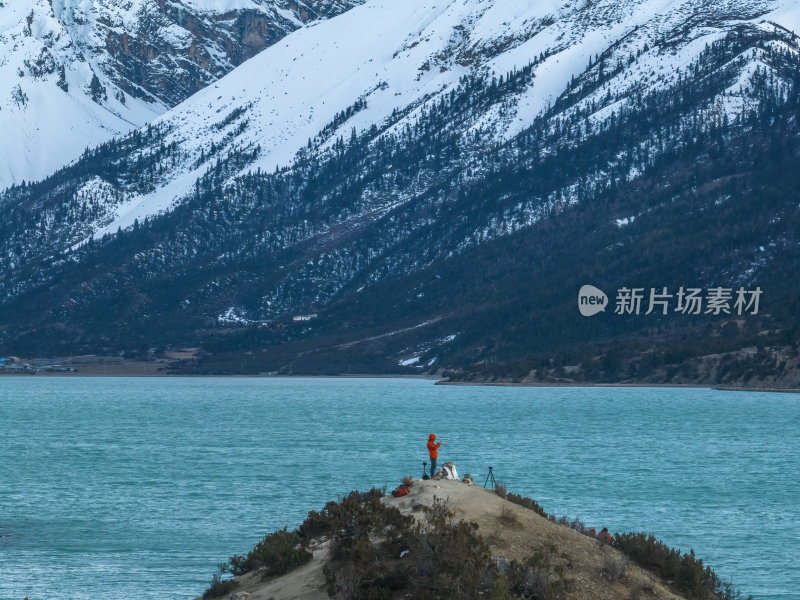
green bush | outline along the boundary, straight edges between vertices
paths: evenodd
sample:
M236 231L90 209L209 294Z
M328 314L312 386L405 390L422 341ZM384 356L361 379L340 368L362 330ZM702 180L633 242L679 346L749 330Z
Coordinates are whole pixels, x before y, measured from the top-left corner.
M614 538L614 545L636 563L667 581L671 581L674 587L690 600L705 600L716 597L722 600L733 600L741 598L741 594L728 583L722 582L713 570L704 566L702 560L695 557L693 549L687 554L681 554L679 550L671 548L653 536L642 533L617 533Z
M396 515L387 509L380 501L384 494L379 490L373 489L366 493L354 491L339 501L328 502L322 511L310 511L307 518L300 527L298 531L301 537L308 539L338 535L359 537L362 531L373 527L377 521L382 520L396 521L399 513L395 508Z
M265 577L285 574L295 568L310 561L313 555L302 546L302 540L297 531L289 531L285 528L266 535L247 555L235 555L229 559L229 571L236 576L265 567Z
M232 579L226 580L221 580L221 575L218 573L213 576L210 585L203 594L203 599L207 599L220 597L230 593L232 591L239 586L238 581Z
M513 503L524 507L535 512L541 516L547 518L548 515L541 506L536 503L533 499L512 493L506 493L505 499Z
M374 490L365 494L354 492L337 502L329 502L322 511L312 511L300 528L300 535L307 537L329 537L330 559L324 570L330 597L357 600L387 600L401 594L417 598L447 597L456 600L467 600L491 592L496 573L486 542L477 533L477 525L465 522L453 523L451 511L446 501L437 498L427 511L425 523L418 523L413 517L403 515L394 507L383 504L380 491Z
M508 588L508 583L505 577L499 574L494 580L492 589L488 597L489 600L511 600L512 597Z

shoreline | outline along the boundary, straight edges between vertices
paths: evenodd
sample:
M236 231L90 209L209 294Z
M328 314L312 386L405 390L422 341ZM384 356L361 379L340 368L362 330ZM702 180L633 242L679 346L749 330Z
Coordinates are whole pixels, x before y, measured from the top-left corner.
M717 390L723 392L776 392L790 394L800 394L800 388L752 387L706 383L596 383L586 382L564 383L517 382L509 381L443 381L436 381L436 385L473 386L508 387L560 387L565 388L570 387L593 388L668 388Z
M212 374L168 373L164 368L164 363L127 363L124 368L105 369L101 372L98 368L86 371L60 372L40 372L0 373L0 379L35 377L60 378L149 378L157 379L174 378L285 379L407 379L433 381L434 385L449 386L569 388L665 388L688 389L709 389L721 391L744 392L759 392L800 394L800 388L750 387L695 383L604 383L582 382L567 383L563 382L504 382L454 381L442 380L439 376L427 374L372 374L368 373L331 375L297 374L292 375L263 373L255 374Z
M764 388L695 383L603 383L581 382L570 383L512 382L494 382L452 381L440 380L434 385L453 386L478 386L501 387L531 387L554 388L567 388L571 387L584 388L667 388L690 389L711 389L721 391L762 392L793 393L800 393L800 388L784 388L764 387Z
M148 372L137 372L140 367L136 367L137 370L109 369L104 372L40 372L0 373L0 381L4 378L35 378L39 377L54 378L140 378L163 379L198 378L249 379L407 379L428 380L438 383L441 379L435 375L417 374L354 374L332 375L298 374L283 374L279 375L266 373L248 374L221 374L205 373L201 374L181 373L167 373L160 369L151 368Z

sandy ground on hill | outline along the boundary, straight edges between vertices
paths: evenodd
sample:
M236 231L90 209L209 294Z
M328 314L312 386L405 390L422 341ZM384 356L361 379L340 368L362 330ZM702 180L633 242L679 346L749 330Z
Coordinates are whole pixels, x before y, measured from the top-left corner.
M509 560L521 560L546 546L554 547L553 560L565 566L567 575L575 581L575 587L568 597L574 600L627 600L634 597L643 600L682 600L680 596L671 592L652 574L632 564L627 564L622 577L612 582L604 574L611 566L628 562L622 554L612 547L601 546L597 541L567 527L550 521L530 510L505 500L489 490L457 481L439 480L424 481L418 480L413 483L409 495L399 498L387 497L382 501L420 519L426 519L420 506L432 506L435 498L446 500L455 520L467 520L477 523L479 533L489 542L492 555ZM307 564L283 576L264 581L258 574L251 573L240 578L240 586L227 598L257 600L323 600L327 598L323 568L327 561L327 547L322 544L313 549L314 558Z
M245 600L329 600L323 568L327 561L328 552L327 547L324 543L313 550L313 560L285 575L264 581L259 573L249 573L239 578L240 586L226 598L238 598Z
M621 600L629 598L638 590L642 599L677 600L681 597L669 591L650 573L631 564L626 567L624 576L613 583L602 575L612 563L628 563L623 554L614 548L602 546L598 541L565 526L554 523L530 510L505 500L493 492L477 485L470 486L458 481L415 481L408 496L397 499L388 496L386 502L394 505L403 512L421 519L425 516L413 507L420 505L431 506L436 497L447 501L454 514L453 519L477 522L479 534L489 541L492 554L510 560L522 560L547 545L555 546L554 559L565 566L568 576L575 580L575 590L568 596L577 600Z

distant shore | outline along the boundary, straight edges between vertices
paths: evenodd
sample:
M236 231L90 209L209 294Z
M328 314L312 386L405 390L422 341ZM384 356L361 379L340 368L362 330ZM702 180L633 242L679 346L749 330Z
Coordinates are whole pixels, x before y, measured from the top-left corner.
M633 383L629 382L611 383L583 382L525 382L479 381L449 381L432 374L411 374L371 373L330 375L312 374L291 374L257 373L252 374L174 373L169 372L170 361L161 359L152 361L135 361L72 363L71 371L54 371L43 369L38 371L0 372L0 377L10 377L15 378L28 376L78 378L106 377L110 378L121 377L200 378L248 378L293 379L309 378L324 379L417 379L433 381L435 385L451 386L506 387L534 387L551 388L556 387L571 388L653 388L710 389L722 391L800 393L799 388L752 387L721 385L702 383Z
M716 386L705 384L670 384L648 383L602 383L580 382L569 383L563 382L492 382L470 381L455 381L439 380L435 385L474 386L519 387L649 387L682 388L712 388Z
M462 386L525 387L567 387L590 388L677 388L700 389L712 389L722 391L765 392L800 393L800 389L795 388L753 387L719 385L700 383L603 383L581 382L568 383L564 382L491 382L469 381L456 381L438 380L435 385Z
M248 378L271 379L410 379L429 380L438 383L439 377L421 374L345 374L335 375L313 374L281 374L259 373L248 374L180 373L171 373L147 365L143 367L136 365L125 368L109 369L105 371L94 370L90 371L54 372L0 373L0 378L6 377L11 378L43 377L56 378L111 378L116 377L175 378L229 378L234 379Z

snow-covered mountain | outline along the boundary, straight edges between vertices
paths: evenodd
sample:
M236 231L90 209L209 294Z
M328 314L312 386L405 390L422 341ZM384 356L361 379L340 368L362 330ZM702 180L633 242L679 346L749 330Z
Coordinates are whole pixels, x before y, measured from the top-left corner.
M118 0L15 0L0 3L0 129L4 141L0 158L0 188L26 180L38 180L71 161L85 149L143 125L308 21L338 13L354 5L351 0L237 0L206 2L199 0L170 1Z
M5 2L0 9L0 127L3 141L0 151L0 187L20 182L41 179L77 156L86 149L139 126L166 110L167 106L127 97L109 85L94 57L82 51L65 25L55 15L53 6L46 0Z
M644 93L673 84L707 45L723 38L736 26L747 23L764 30L800 28L800 7L787 0L730 0L726 1L672 0L543 2L471 0L428 0L424 2L372 1L335 19L301 29L152 123L167 132L158 143L175 144L183 158L159 180L150 193L127 195L124 200L98 198L109 209L98 222L89 224L95 237L122 228L174 205L193 190L196 180L225 153L234 148L260 147L257 155L237 172L288 166L311 139L322 150L355 127L357 134L394 120L387 132L398 131L454 90L462 77L479 75L500 76L519 68L531 67L529 82L505 100L508 106L492 106L465 124L463 133L487 127L496 141L508 140L523 131L561 99L561 105L601 76L604 84L560 112L563 119L585 106L595 106L589 121L600 123ZM733 116L749 104L748 80L760 64L758 53L746 57L739 82L713 102ZM337 115L355 106L363 107L347 118L337 120ZM592 62L602 57L605 71L591 68Z
M673 225L675 240L692 228L680 223L699 194L726 220L747 201L716 196L722 171L734 181L755 166L742 163L773 134L788 146L800 81L799 6L788 0L669 0L544 2L473 0L369 1L338 16L300 28L132 134L88 151L80 160L38 184L9 189L0 197L7 219L0 226L0 255L8 267L0 283L6 304L28 312L23 328L38 320L103 330L111 322L137 332L161 332L167 323L204 330L222 326L274 325L294 314L341 310L340 322L349 323L363 310L362 297L373 307L392 281L405 281L413 290L393 291L404 298L397 312L425 324L442 322L445 313L416 310L433 292L418 277L432 269L441 282L463 255L481 265L490 249L540 230L547 245L559 242L545 225L577 210L594 210L601 197L606 205L597 224L608 249L625 248L638 236L653 235L655 214ZM783 207L746 239L731 239L716 263L685 268L710 283L725 273L744 285L771 268L778 253L794 247ZM678 252L667 239L660 239L660 252ZM638 186L650 190L644 199L631 194ZM120 288L135 291L118 300ZM659 258L654 269L670 266Z

